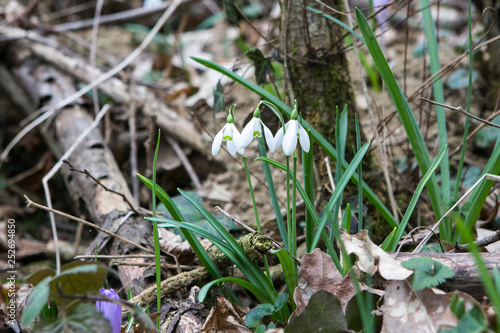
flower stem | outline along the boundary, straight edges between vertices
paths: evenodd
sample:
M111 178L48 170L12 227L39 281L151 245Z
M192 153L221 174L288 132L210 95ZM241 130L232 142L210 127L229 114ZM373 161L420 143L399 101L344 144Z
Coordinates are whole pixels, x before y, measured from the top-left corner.
M291 233L290 252L293 257L297 257L297 247L296 238L297 234L296 207L296 183L295 178L296 180L297 164L297 155L295 150L293 156L293 175L294 179L292 181L292 198L291 202L292 206L291 221Z
M253 189L249 171L248 166L246 160L246 156L242 155L243 162L245 170L247 180L251 196L254 213L257 231L262 234L262 232L258 215L258 211L257 208ZM272 284L271 276L268 263L267 261L267 257L263 254L263 259L267 277L268 277Z

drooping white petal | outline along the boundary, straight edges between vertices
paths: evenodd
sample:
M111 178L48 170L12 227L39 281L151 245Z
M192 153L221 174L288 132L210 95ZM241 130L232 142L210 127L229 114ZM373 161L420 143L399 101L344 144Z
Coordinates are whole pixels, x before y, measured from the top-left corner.
M274 138L275 149L282 145L283 137L284 133L283 128L280 128L276 134L276 135ZM288 121L285 125L285 129L287 132L290 124L290 121Z
M273 137L272 133L269 128L262 123L262 126L264 130L265 135L265 139L268 147L271 153L274 153L275 149L274 137Z
M239 144L239 148L244 149L248 146L253 139L254 124L258 119L259 118L252 117L252 118L242 131Z
M239 143L240 135L234 124L230 123L232 124L227 124L227 127L225 131L223 140L227 142L227 148L229 152L232 156L234 156L238 148Z
M298 131L299 139L301 147L306 153L309 152L310 146L310 142L309 137L307 131L301 126L303 125L298 124L299 132Z
M290 120L287 124L286 132L283 138L283 151L285 155L289 156L295 151L297 144L297 121L295 120Z
M213 142L212 149L212 155L215 156L216 156L219 151L220 148L222 143L224 129L226 128L227 124L216 134L216 135Z

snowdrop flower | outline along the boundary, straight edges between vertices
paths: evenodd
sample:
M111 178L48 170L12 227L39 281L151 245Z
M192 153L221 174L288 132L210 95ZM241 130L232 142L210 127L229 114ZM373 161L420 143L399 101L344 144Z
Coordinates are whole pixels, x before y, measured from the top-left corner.
M275 150L274 137L269 129L262 121L260 117L260 111L258 107L254 111L252 118L245 127L241 133L240 144L239 146L241 150L244 150L251 142L255 137L262 138L262 130L264 130L265 138L267 144L272 154Z
M104 317L109 321L112 329L111 332L114 333L120 333L121 329L122 317L122 309L120 305L112 302L104 301L96 301L96 309L102 312ZM112 289L106 289L102 288L98 291L103 295L115 299L119 299L118 294Z
M227 122L225 126L217 133L214 139L212 147L212 155L215 156L219 151L223 140L227 142L227 148L230 154L234 156L236 152L243 154L243 149L239 150L240 134L234 124L234 113L235 104L231 108L227 117Z
M295 102L294 108L291 114L291 120L285 124L286 131L283 137L283 128L280 128L277 133L275 139L275 148L279 147L282 143L283 147L283 151L288 157L295 151L297 144L297 139L299 140L302 148L305 152L309 152L310 146L310 142L308 134L306 131L298 121L297 105Z

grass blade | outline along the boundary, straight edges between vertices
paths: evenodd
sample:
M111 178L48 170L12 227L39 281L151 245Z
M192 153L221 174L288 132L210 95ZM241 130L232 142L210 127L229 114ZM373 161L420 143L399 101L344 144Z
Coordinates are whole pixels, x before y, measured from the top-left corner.
M316 227L320 227L320 220L315 210L314 204L310 201L304 189L298 181L292 177L293 175L292 171L287 169L287 167L280 163L269 158L261 158L256 159L270 164L286 172L287 170L290 176L297 183L296 187L304 201L305 206L307 211L309 211ZM327 233L324 229L321 229L321 236L325 243L334 263L339 271L342 271L342 268L338 256L337 256L332 243L329 238Z
M320 236L320 232L325 228L328 218L334 207L337 203L341 196L345 187L357 168L361 162L369 147L370 143L366 142L355 156L349 165L346 169L335 189L326 207L325 206L325 211L317 231L313 240L312 247L316 248L319 241Z
M214 279L222 277L221 273L220 273L213 262L210 258L198 239L196 237L191 231L184 229L180 229L183 235L191 246L196 255L200 260L202 264L207 270L212 278ZM164 205L175 220L181 222L185 221L181 214L173 202L170 197L160 186L156 185L156 194L162 203ZM139 174L137 174L138 178L147 186L151 189L153 188L153 181Z
M395 236L389 249L390 252L395 252L397 245L403 234L407 224L413 212L419 198L425 186L436 170L444 158L447 150L447 146L443 147L433 163L427 172L423 177L419 183L414 193L406 211L396 232Z
M243 272L250 281L261 288L268 296L273 303L276 299L278 294L266 276L261 270L257 264L256 264L247 257L242 247L232 236L208 211L205 207L195 200L188 194L184 190L178 189L179 193L187 200L191 203L192 206L202 214L223 239L231 248L234 253L241 261L242 265L237 267ZM245 274L247 270L248 275Z
M356 7L356 19L370 53L386 85L408 137L416 157L420 170L424 174L428 171L431 164L429 154L417 122L405 96L401 90L386 60L373 32L370 27L366 19L360 10ZM429 195L436 219L437 221L441 215L441 202L439 190L436 178L433 174L427 186Z

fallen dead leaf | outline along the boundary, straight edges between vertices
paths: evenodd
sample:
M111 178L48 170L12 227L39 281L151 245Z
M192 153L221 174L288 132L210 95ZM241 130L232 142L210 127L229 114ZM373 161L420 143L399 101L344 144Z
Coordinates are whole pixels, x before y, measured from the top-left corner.
M348 303L356 293L355 287L349 275L343 277L334 265L330 256L319 249L315 249L311 254L305 254L301 262L298 277L298 285L294 292L293 296L297 307L290 319L300 315L308 303L313 294L323 289L336 296L340 303L341 307L344 312ZM382 291L370 289L369 291L382 296ZM360 284L360 290L367 290L366 286Z
M439 290L428 288L417 291L412 290L410 283L406 280L403 281L393 280L388 283L384 298L384 305L382 306L383 320L382 333L401 332L423 333L426 332L437 332L444 329L454 327L458 324L458 320L454 314L450 311L450 303L453 293L445 293ZM459 292L459 296L465 299L466 311L472 308L473 304L477 304L475 300L469 295L465 293Z
M248 307L240 307L232 303L223 297L217 297L216 305L213 307L202 328L202 332L215 332L238 333L250 333L253 331L246 326L244 320L244 316L248 313L249 309Z
M160 240L159 241L161 249L177 258L180 264L190 265L194 262L195 256L191 246L187 241L183 241L181 237L172 231L165 228L158 228Z
M393 258L386 252L372 242L369 238L366 230L362 230L360 233L353 235L346 233L341 233L341 239L348 254L355 254L358 258L356 265L364 272L373 275L378 271L383 278L387 280L404 280L413 274L413 271L407 269L402 266L399 261Z

